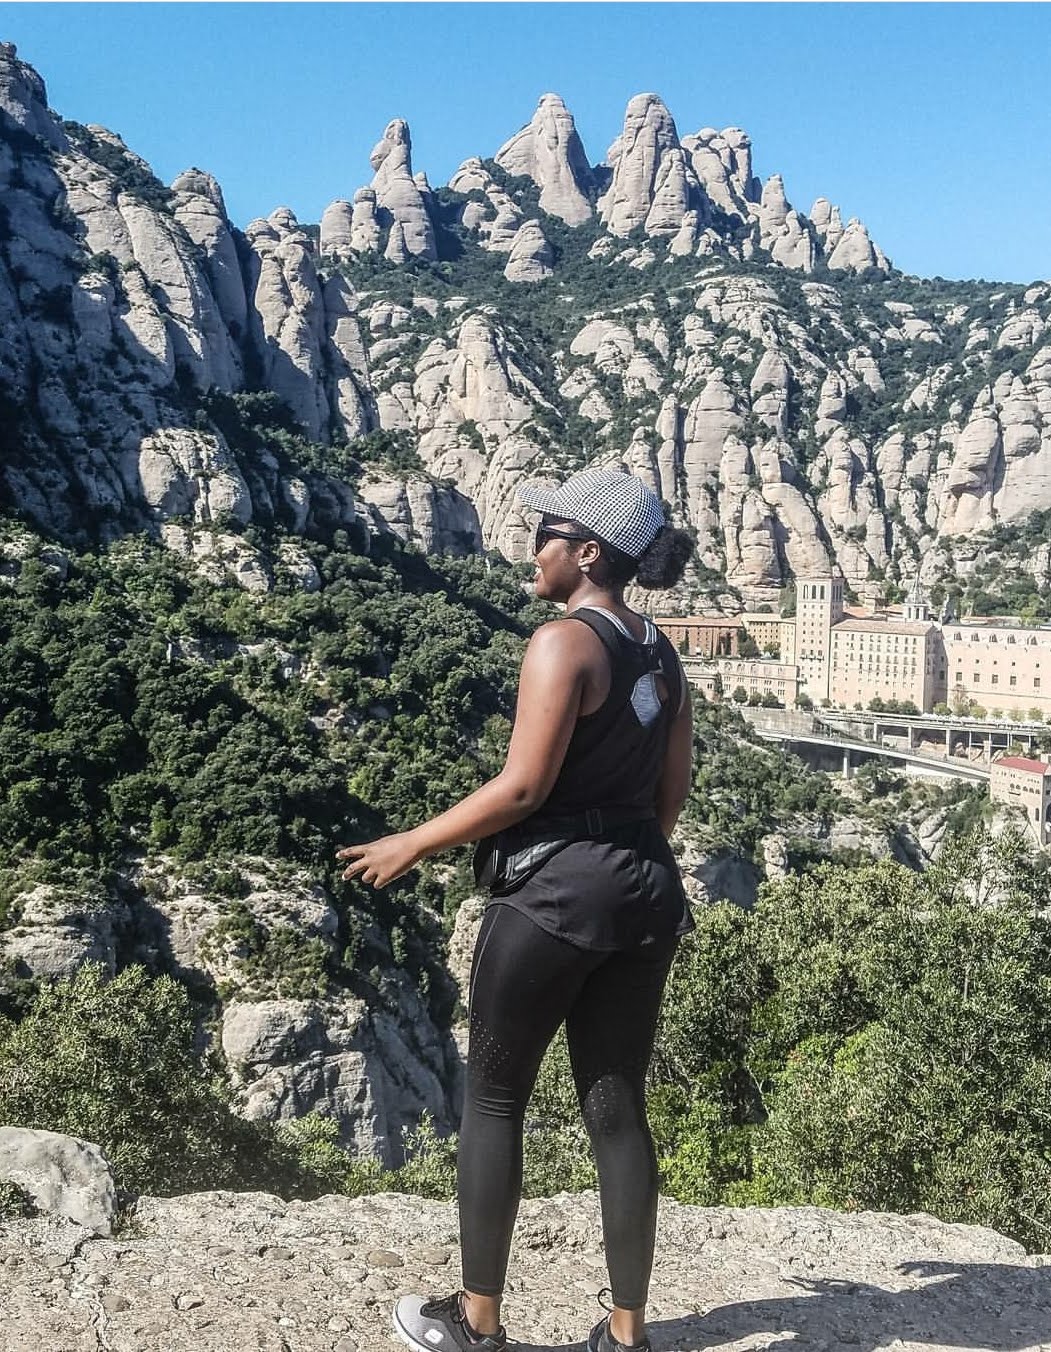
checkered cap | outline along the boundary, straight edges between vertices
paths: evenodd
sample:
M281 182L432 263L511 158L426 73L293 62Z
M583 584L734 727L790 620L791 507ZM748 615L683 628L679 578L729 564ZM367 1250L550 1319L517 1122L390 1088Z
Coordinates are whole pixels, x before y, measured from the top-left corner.
M518 486L517 495L522 503L542 513L577 523L596 533L596 538L637 559L648 547L666 522L662 503L640 479L627 473L604 469L587 469L572 475L559 489L537 482L528 482Z

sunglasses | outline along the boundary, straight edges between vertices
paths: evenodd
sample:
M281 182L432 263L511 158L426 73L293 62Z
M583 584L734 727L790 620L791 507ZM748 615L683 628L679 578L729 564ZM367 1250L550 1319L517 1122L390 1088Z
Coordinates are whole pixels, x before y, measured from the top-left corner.
M561 530L542 524L537 527L533 551L537 555L551 539L558 539L581 542L594 538L595 537Z

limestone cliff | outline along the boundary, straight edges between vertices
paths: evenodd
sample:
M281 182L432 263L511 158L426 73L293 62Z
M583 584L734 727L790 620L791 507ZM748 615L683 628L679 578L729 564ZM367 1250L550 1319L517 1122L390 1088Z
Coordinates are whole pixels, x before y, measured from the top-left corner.
M468 158L443 190L413 169L408 126L392 120L372 153L373 183L328 206L318 229L280 207L241 229L229 220L219 184L203 169L186 170L167 189L113 132L63 123L48 109L43 82L7 45L0 48L0 392L7 431L0 483L7 504L48 529L85 542L146 526L186 553L221 561L247 585L268 585L265 571L235 562L252 551L235 539L242 528L390 530L431 550L498 548L517 559L527 553L528 531L513 494L522 475L559 475L587 461L628 464L668 500L676 519L697 530L702 569L684 584L677 604L709 604L728 593L763 603L792 575L836 562L862 600L918 570L930 581L958 542L1051 507L1051 286L926 283L897 276L863 226L820 197L807 215L791 202L782 176L755 177L751 139L738 127L682 135L658 94L633 97L606 165L589 166L570 113L558 95L544 94L531 121L490 159ZM216 392L240 399L278 395L309 452L265 432L248 454L213 411ZM380 433L404 437L424 465L388 479L354 467L353 445Z
M395 1166L402 1160L403 1134L428 1113L441 1131L455 1129L459 1111L460 1064L453 1037L436 1026L417 988L393 966L388 940L376 922L364 924L362 944L370 962L389 970L382 989L312 991L254 970L242 939L245 925L268 942L289 939L322 958L341 942L335 901L308 872L253 857L228 861L247 882L237 908L242 928L231 927L231 903L198 874L191 882L171 859L154 855L129 868L121 896L49 884L30 886L14 899L16 922L0 932L0 961L15 963L23 976L46 980L70 977L87 962L99 963L110 975L131 960L154 970L173 972L212 1000L217 1041L238 1094L239 1109L250 1119L277 1123L319 1110L336 1122L341 1142L355 1154ZM290 675L298 660L285 653Z

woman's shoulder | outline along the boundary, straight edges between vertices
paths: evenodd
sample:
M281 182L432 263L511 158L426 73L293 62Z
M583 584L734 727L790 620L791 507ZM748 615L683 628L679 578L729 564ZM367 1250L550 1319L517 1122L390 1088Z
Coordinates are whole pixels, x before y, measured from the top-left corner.
M596 643L600 649L603 645L593 629L585 623L574 623L572 615L566 615L555 620L547 622L534 631L528 646L529 656L578 657L584 661L595 653Z

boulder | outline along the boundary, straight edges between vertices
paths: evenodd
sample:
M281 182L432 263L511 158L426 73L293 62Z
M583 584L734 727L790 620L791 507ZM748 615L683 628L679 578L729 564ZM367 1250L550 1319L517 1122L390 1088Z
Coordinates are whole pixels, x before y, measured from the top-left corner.
M441 1132L455 1128L457 1104L451 1100L446 1085L458 1086L457 1057L451 1038L437 1031L413 986L391 978L385 986L391 999L389 1008L372 1007L349 997L326 1000L270 1000L228 1003L223 1010L221 1043L239 1087L244 1114L251 1120L287 1121L317 1110L337 1121L342 1141L359 1154L377 1158L389 1167L403 1159L404 1135L427 1112Z
M352 204L343 199L338 199L328 205L322 215L319 236L319 250L322 256L333 256L337 258L348 258L354 254L353 235L353 217L354 209Z
M862 272L874 266L885 272L890 270L886 260L873 244L864 225L857 218L852 218L827 259L829 268L857 272Z
M428 553L441 553L462 556L477 552L482 548L482 534L477 511L471 500L454 489L417 476L405 477L369 472L358 486L360 498L371 510L371 517L376 529L388 530L403 540L413 542Z
M117 1209L115 1185L111 1169L98 1146L82 1139L48 1131L0 1125L0 1179L16 1184L30 1196L35 1207L42 1212L64 1218L98 1235L110 1236Z
M351 247L355 252L364 253L378 249L381 237L381 229L377 216L377 196L372 188L364 187L357 190L353 200L351 227Z
M235 460L221 436L183 428L167 428L143 438L138 449L137 469L142 501L155 518L162 521L174 517L189 517L201 524L210 524L231 517L246 525L252 515L251 496Z
M121 907L105 895L91 896L76 888L41 883L17 896L11 909L15 919L0 935L0 954L19 971L39 980L59 980L73 975L88 962L100 963L110 976L116 971L116 955L121 930L127 918Z
M504 272L505 279L512 282L539 282L552 275L554 268L554 253L538 222L534 220L528 220L520 228L515 236Z
M825 197L818 197L810 210L810 220L821 239L826 259L833 253L844 231L839 207L831 204Z

